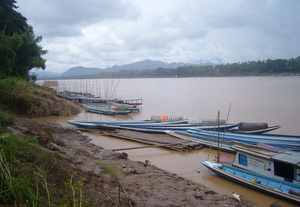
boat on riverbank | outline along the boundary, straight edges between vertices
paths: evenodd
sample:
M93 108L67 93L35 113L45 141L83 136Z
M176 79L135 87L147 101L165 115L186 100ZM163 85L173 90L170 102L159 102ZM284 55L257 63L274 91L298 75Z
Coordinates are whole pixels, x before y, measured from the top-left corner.
M152 116L150 121L134 122L128 121L130 122L97 122L89 123L77 121L69 120L68 123L75 125L79 127L84 127L96 129L111 130L119 129L136 131L150 133L165 133L166 130L170 130L185 131L189 129L199 130L204 129L211 130L217 127L214 125L209 125L209 123L214 123L209 120L208 122L202 121L204 122L194 122L190 123L188 120L190 119L183 119L180 117L173 117L171 116L166 119L167 116L163 116L162 120ZM229 129L238 126L238 124L231 124L227 125L222 125L218 127L224 130L225 128Z
M135 127L135 124L116 125L96 124L97 125L99 129L104 129L109 130L107 129L113 130L118 129L135 131L139 132L150 133L166 133L166 131L171 130L181 131L185 131L189 129L213 129L216 127L214 126L204 126L196 124L166 124L158 123L160 124L153 123L155 124L144 124L146 126L142 126L143 124L137 124L137 127ZM230 125L224 125L220 126L220 128L231 127L236 127L237 125L238 124L234 124Z
M232 166L210 161L203 161L202 164L210 170L220 176L237 183L274 196L282 198L295 203L300 204L300 153L298 152L272 148L272 150L262 147L256 146L246 147L237 144L230 147L237 152Z

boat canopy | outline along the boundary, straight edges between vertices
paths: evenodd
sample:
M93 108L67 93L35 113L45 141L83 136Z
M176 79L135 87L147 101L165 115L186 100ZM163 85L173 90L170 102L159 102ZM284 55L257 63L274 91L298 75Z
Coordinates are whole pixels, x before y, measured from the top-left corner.
M234 145L230 147L237 151L243 152L251 155L263 158L266 158L275 161L282 162L294 165L295 166L300 167L300 152L292 151L287 151L289 150L283 151L279 151L271 150L260 147L246 147L238 145Z

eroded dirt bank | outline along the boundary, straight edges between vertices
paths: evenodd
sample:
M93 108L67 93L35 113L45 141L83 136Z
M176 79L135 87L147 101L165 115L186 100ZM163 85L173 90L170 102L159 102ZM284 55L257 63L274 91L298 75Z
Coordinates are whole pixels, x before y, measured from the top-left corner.
M83 135L75 129L66 127L53 123L43 122L27 118L19 118L13 128L13 132L21 136L32 136L37 137L41 146L50 151L60 164L50 169L47 175L50 183L55 183L56 188L51 189L56 192L57 198L65 196L60 193L64 187L64 181L68 179L68 175L72 172L76 172L78 176L73 181L79 181L84 185L80 191L83 196L83 200L89 200L92 206L125 206L223 206L254 206L247 201L237 202L231 195L225 196L199 185L186 180L172 173L165 171L154 166L145 166L144 163L131 161L127 158L127 154L114 152L102 148L91 143L88 137ZM105 164L115 167L118 171L117 176L122 184L120 188L113 172L103 166Z

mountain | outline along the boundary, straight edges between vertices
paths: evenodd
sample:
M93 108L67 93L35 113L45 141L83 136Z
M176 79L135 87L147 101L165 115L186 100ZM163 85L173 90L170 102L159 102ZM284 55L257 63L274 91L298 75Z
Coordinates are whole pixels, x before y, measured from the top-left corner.
M79 66L71 68L62 74L61 76L75 76L86 75L95 74L101 72L103 72L103 69L97 68L86 68L82 66Z
M146 60L120 66L115 66L105 69L112 72L117 71L119 71L123 69L130 70L135 70L140 69L138 70L152 69L156 69L160 67L165 68L176 68L185 65L184 63L173 63L167 64L161 61L153 61L148 59Z
M42 70L37 70L39 71L34 72L37 76L39 78L52 77L56 77L61 75L61 73L55 73Z
M173 68L175 69L182 66L187 65L215 65L212 63L204 63L199 61L196 63L177 63L173 62L168 64L161 61L153 61L149 59L146 59L146 60L133 63L120 66L114 65L116 66L105 68L107 69L93 68L88 68L81 66L74 67L69 69L60 76L62 76L66 77L67 76L75 76L86 75L95 74L101 72L116 72L122 70L122 69L127 70L135 70L156 69L161 67L162 68Z

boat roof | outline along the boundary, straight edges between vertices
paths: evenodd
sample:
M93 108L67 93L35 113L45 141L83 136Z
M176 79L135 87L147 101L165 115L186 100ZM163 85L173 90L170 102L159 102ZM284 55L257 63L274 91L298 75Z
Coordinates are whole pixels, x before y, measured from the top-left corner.
M280 150L272 148L271 149L267 148L264 146L257 146L251 145L251 146L240 143L238 144L232 145L231 148L237 151L238 151L253 155L253 156L260 157L272 160L291 164L300 167L300 152L294 151L284 150L280 149Z

